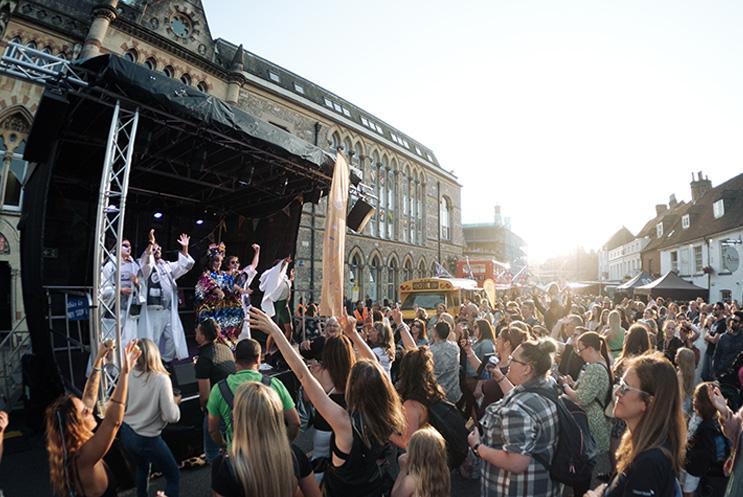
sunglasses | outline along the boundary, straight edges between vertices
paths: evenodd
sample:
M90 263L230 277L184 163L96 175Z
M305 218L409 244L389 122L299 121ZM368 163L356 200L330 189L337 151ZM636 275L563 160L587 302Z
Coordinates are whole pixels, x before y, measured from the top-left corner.
M646 396L652 396L648 392L628 385L622 377L618 384L617 393L622 396L626 395L629 391L634 391Z

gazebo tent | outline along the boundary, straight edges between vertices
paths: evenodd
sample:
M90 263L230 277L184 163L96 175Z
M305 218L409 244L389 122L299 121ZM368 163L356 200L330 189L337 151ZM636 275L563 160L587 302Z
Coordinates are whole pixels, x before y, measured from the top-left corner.
M634 289L636 295L646 295L650 297L662 297L673 300L689 300L701 297L706 300L708 297L708 290L698 286L681 278L675 273L671 271L652 282Z
M629 280L622 284L617 286L616 289L617 292L627 293L631 293L638 287L646 285L652 283L653 278L648 272L642 271Z

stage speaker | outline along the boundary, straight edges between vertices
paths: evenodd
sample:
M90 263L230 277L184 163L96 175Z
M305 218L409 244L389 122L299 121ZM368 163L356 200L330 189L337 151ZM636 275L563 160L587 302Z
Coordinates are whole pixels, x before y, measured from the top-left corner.
M368 222L371 218L375 211L375 208L360 198L359 198L347 216L347 226L351 229L357 232L362 232Z
M67 117L69 102L65 95L46 89L34 117L32 128L24 154L24 159L30 162L47 162L50 152L54 149L51 145L58 137Z

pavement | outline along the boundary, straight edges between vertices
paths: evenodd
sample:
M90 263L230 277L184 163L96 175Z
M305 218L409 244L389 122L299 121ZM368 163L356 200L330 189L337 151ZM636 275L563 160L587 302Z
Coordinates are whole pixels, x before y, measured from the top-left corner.
M11 424L6 431L5 448L0 468L0 497L53 497L49 480L48 464L44 437L40 434L26 434L17 426L23 418L20 412L11 416ZM196 468L181 470L180 497L212 497L210 465ZM452 496L461 497L479 497L479 480L464 479L455 472L452 476ZM305 451L311 448L311 432L302 432L296 441ZM149 495L154 496L156 490L164 490L165 482L162 477L152 480ZM136 493L134 489L120 491L119 497L135 497Z

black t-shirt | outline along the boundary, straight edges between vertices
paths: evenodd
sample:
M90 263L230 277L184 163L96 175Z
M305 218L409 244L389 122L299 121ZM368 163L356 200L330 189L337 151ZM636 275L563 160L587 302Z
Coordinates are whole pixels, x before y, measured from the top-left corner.
M314 417L312 423L315 429L322 431L330 432L332 430L329 424L322 416L319 412L316 412ZM345 392L334 392L329 395L330 399L340 406L346 409Z
M604 493L604 497L674 497L677 484L671 461L660 448L652 448L637 455L626 471L616 476Z
M212 465L212 490L224 497L259 497L257 496L244 496L242 488L242 484L237 480L235 471L231 464L230 457L221 453L214 461ZM297 482L312 474L312 467L307 457L301 449L293 444L291 445L293 462L294 476Z
M212 387L220 381L236 371L234 356L231 350L226 345L219 343L211 343L199 347L198 356L195 366L195 375L197 379L210 379Z

